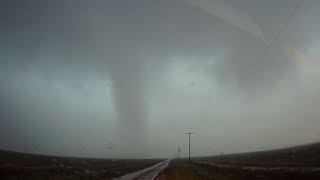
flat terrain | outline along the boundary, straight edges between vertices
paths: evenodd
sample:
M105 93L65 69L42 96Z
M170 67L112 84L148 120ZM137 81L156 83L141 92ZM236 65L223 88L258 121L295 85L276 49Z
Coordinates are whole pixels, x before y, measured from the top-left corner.
M312 144L275 150L236 154L193 158L191 163L184 159L172 161L168 168L163 171L157 179L182 179L187 180L200 179L233 180L249 180L253 179L270 180L268 179L277 180L320 180L320 143Z
M185 159L177 159L161 162L157 160L122 160L100 159L76 158L37 155L20 153L4 151L0 151L0 179L112 179L118 177L135 177L133 179L150 179L154 178L160 180L188 180L201 179L224 180L249 180L253 179L270 180L320 180L320 143L312 144L275 150L237 154L192 158L191 163ZM137 176L131 176L133 172L135 175L140 174ZM162 164L158 166L157 163Z
M204 157L196 158L193 160L211 162L221 164L239 166L249 166L272 167L320 167L320 143L316 143L314 144L305 145L299 146L286 148L274 150L255 152L236 154L215 156L209 157Z
M82 158L62 157L28 154L6 151L0 151L0 179L21 179L26 180L30 179L34 180L53 179L112 179L153 165L159 162L158 160L122 160L100 159Z
M258 170L244 170L240 168L228 168L212 166L190 162L192 163L182 160L174 160L167 169L166 169L158 176L157 180L196 180L200 179L213 180L257 180L255 179L264 180L320 180L320 172L309 173L305 173L302 171L281 171L283 170L278 171Z

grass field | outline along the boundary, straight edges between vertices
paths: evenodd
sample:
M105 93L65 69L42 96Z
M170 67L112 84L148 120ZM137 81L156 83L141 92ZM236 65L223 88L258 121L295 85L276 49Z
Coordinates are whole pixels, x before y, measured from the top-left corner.
M183 160L174 160L167 169L164 170L160 175L158 179L175 180L199 180L203 179L208 180L257 180L255 179L264 180L320 180L320 172L310 173L306 173L302 171L297 171L291 172L279 170L279 171L258 170L256 171L248 170L244 170L240 168L226 168L216 167L190 162Z
M158 179L175 180L194 180L201 179L224 180L249 180L253 179L270 180L320 180L320 143L312 144L275 150L226 155L192 158L191 163L184 159L174 159L165 170L161 172ZM7 151L0 151L0 179L40 179L112 179L119 176L145 168L159 162L158 160L125 160L78 158L50 156L20 153Z
M187 159L174 160L165 171L162 172L159 179L178 180L194 180L201 179L224 180L253 180L257 179L264 180L320 180L320 143L300 146L275 150L226 155L193 158L191 162L188 162ZM199 163L201 162L208 162L206 163Z
M233 165L238 166L249 166L272 167L320 167L320 143L313 144L299 146L286 148L274 150L266 151L255 152L236 154L215 156L209 157L204 157L194 158L197 160L209 162L213 162L221 164Z
M152 165L160 161L157 160L126 160L122 159L117 160L109 159L74 158L70 157L45 156L43 155L28 154L6 151L0 151L0 179L36 179L106 179L111 179Z

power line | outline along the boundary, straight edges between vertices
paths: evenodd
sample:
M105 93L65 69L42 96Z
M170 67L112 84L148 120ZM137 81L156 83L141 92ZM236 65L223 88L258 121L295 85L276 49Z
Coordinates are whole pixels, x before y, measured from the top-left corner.
M290 11L290 13L283 24L282 25L279 31L275 33L275 34L267 47L267 49L270 48L279 37L282 32L286 31L287 27L288 27L289 23L291 20L296 14L298 9L302 8L302 3L303 5L304 0L298 0L295 7Z
M304 2L304 0L298 0L295 6L291 9L290 13L285 20L280 28L280 30L276 32L275 33L269 44L268 43L266 48L261 49L261 53L262 53L270 49L279 38L282 33L287 30L289 23L296 14L299 9L303 7L302 6ZM251 64L251 70L254 69L254 65L256 62ZM259 54L260 53L255 53L254 57L258 58Z

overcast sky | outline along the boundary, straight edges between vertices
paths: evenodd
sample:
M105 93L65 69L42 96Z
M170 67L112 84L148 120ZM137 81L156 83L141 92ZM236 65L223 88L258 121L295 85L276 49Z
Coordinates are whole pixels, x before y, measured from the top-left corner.
M88 157L121 158L130 157L156 157L159 150L161 157L172 156L181 146L183 155L187 155L187 137L183 134L188 130L197 132L192 137L192 154L197 156L271 149L313 142L320 140L320 65L319 56L320 40L318 36L320 29L320 2L316 0L306 0L299 4L299 0L137 0L54 0L31 0L27 1L11 0L1 0L0 8L0 149L49 154Z

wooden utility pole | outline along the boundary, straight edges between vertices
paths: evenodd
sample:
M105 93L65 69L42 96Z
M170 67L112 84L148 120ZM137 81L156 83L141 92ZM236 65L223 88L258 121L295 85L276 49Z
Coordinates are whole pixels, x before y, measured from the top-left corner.
M190 151L191 147L190 149L190 138L191 134L194 134L194 132L189 132L191 131L184 133L188 135L188 143L189 141L188 146L188 154L189 152L188 160L191 161L191 158L190 153L191 155Z

